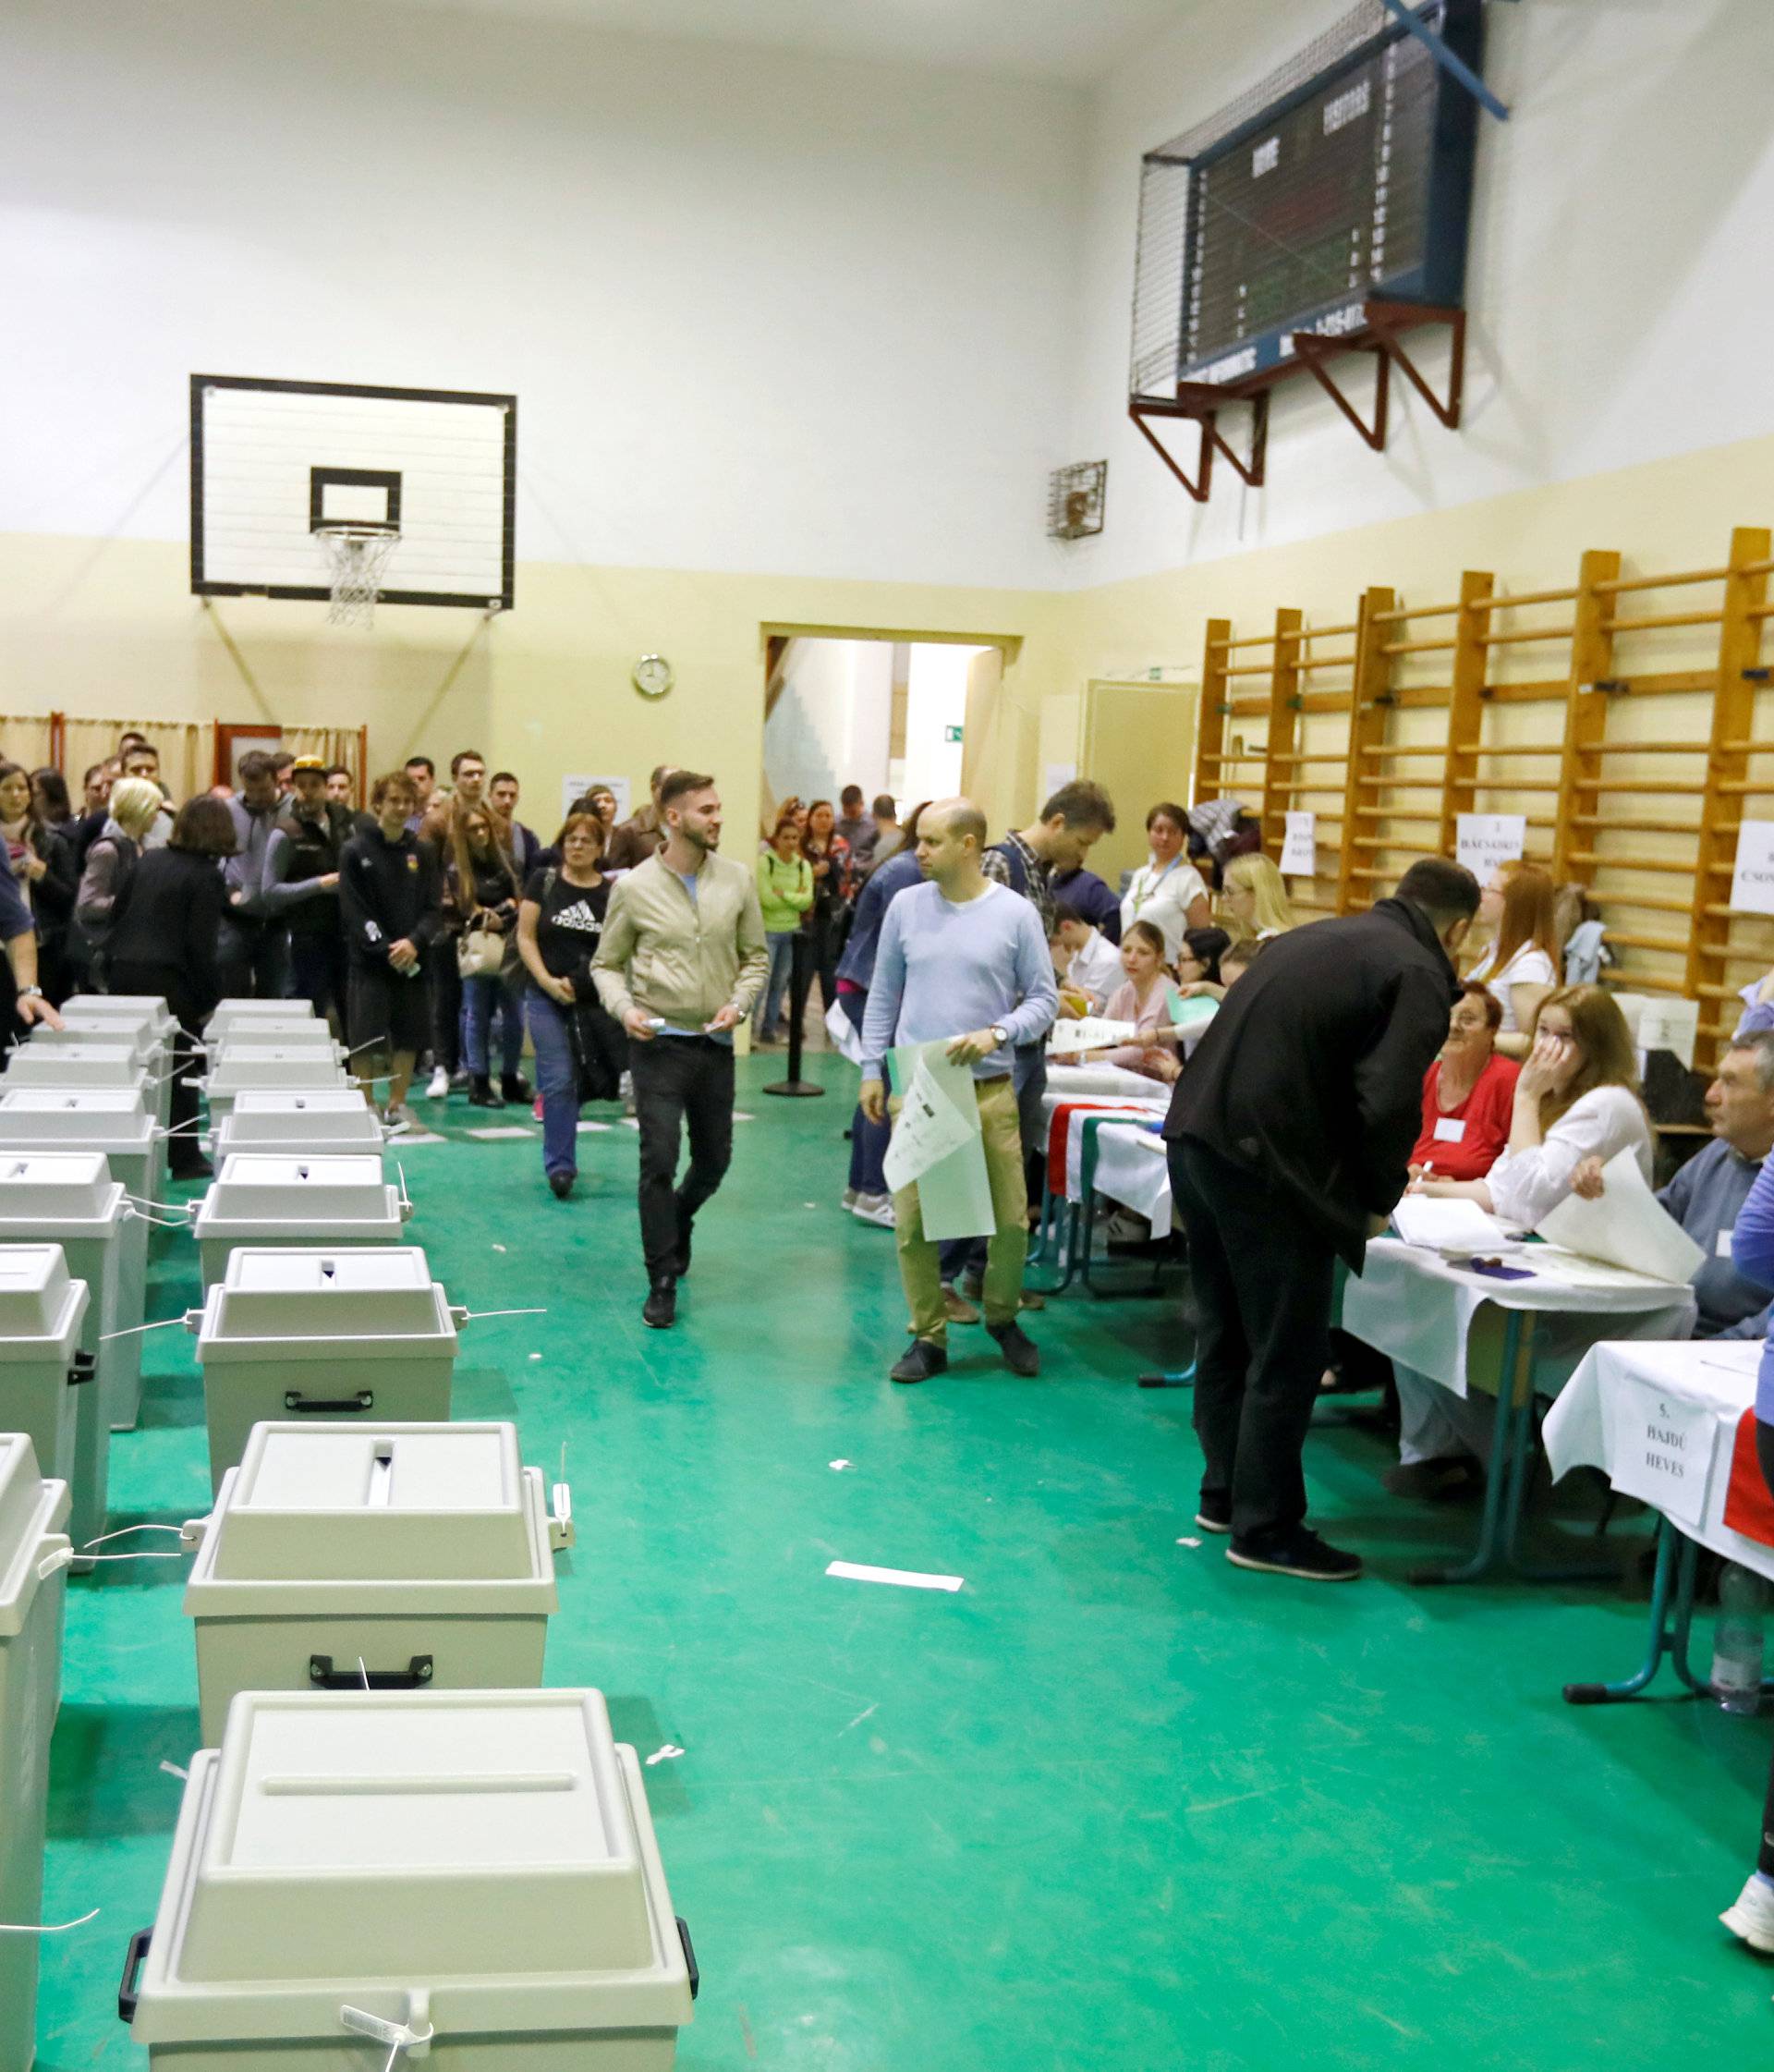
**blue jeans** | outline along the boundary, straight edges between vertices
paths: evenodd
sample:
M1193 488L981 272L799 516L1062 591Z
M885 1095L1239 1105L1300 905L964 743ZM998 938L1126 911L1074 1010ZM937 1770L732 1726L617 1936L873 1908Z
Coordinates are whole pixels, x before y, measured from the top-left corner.
M891 1136L891 1123L884 1119L879 1123L869 1123L858 1103L852 1117L849 1186L859 1193L883 1196L889 1192L881 1163ZM863 992L841 991L837 996L841 1009L855 1030L861 1030L867 996Z
M797 932L768 932L769 968L762 1006L754 1028L754 1037L774 1034L784 996L790 986L794 947Z
M501 1019L502 1073L512 1077L520 1070L524 1036L523 1007L507 993L499 976L467 979L463 982L462 1034L464 1054L468 1071L475 1076L489 1076L489 1051L492 1024L496 1014Z
M543 1105L543 1155L546 1175L577 1172L577 1127L579 1113L577 1064L565 1016L554 1002L533 986L527 993L529 1029L536 1057L537 1078Z

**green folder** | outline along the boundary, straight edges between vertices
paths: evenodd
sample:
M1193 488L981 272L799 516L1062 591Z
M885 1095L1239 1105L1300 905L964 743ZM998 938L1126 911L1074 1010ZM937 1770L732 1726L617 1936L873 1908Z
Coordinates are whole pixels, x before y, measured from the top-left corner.
M1199 1030L1213 1018L1220 1004L1209 995L1185 996L1178 994L1173 997L1169 1006L1172 1025L1184 1030Z

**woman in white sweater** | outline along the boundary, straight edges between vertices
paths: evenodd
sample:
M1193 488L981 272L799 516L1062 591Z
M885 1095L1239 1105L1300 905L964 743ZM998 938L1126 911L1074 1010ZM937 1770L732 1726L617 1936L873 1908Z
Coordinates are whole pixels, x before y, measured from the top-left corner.
M1181 806L1164 801L1151 808L1146 821L1149 852L1148 862L1135 872L1122 902L1123 936L1137 918L1157 925L1163 937L1165 961L1174 964L1185 929L1209 925L1212 918L1208 886L1186 855L1186 813Z
M1572 1191L1576 1168L1585 1158L1607 1159L1630 1149L1647 1184L1653 1174L1652 1134L1637 1090L1635 1055L1627 1022L1611 996L1597 986L1574 986L1549 993L1535 1017L1532 1050L1518 1077L1507 1148L1483 1179L1459 1182L1420 1177L1413 1191L1474 1200L1506 1223L1532 1229ZM1433 1498L1447 1495L1479 1477L1476 1464L1487 1456L1492 1413L1490 1397L1461 1398L1420 1372L1399 1365L1395 1370L1401 1416L1400 1465L1386 1475L1386 1486L1395 1494Z
M1503 1221L1532 1229L1570 1193L1576 1166L1587 1156L1605 1162L1625 1148L1632 1151L1648 1185L1653 1174L1653 1151L1650 1127L1638 1093L1635 1055L1628 1025L1613 998L1598 986L1576 986L1551 993L1542 1002L1534 1019L1532 1050L1517 1079L1509 1140L1503 1153L1483 1179L1467 1182L1420 1180L1419 1192L1472 1198Z

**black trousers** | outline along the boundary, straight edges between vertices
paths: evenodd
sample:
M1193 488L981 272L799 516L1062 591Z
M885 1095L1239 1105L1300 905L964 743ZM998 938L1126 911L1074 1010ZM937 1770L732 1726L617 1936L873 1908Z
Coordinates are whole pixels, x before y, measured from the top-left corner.
M282 999L287 997L289 933L286 926L270 921L235 920L225 916L219 931L217 954L223 998Z
M649 1281L674 1278L674 1261L683 1237L699 1210L716 1191L731 1162L735 1061L731 1047L708 1038L662 1035L628 1047L639 1132L638 1208ZM684 1123L687 1122L691 1162L681 1184L675 1183Z
M127 960L111 962L106 976L108 993L163 997L180 1026L174 1045L174 1069L169 1096L168 1166L174 1177L188 1176L202 1161L197 1128L199 1103L196 1080L205 1067L200 1031L210 1006L193 995L182 967Z
M431 1042L434 1064L442 1066L453 1077L461 1065L462 983L456 960L455 936L446 934L425 952L426 974L431 1010Z
M292 931L289 938L292 997L310 1002L318 1018L332 1017L342 1030L346 1023L346 954L344 939L337 932L304 932Z
M1306 1223L1286 1197L1199 1142L1185 1138L1168 1147L1173 1198L1185 1227L1197 1324L1193 1420L1204 1454L1203 1505L1230 1503L1233 1537L1260 1548L1284 1542L1304 1520L1306 1507L1301 1454L1327 1359L1335 1255L1330 1241Z

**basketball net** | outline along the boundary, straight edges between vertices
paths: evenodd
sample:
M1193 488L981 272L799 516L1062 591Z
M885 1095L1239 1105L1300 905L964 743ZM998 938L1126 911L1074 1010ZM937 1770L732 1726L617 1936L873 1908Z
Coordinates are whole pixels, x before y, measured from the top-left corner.
M384 568L401 536L395 526L357 522L324 524L315 529L314 536L327 562L331 578L330 624L371 626Z

